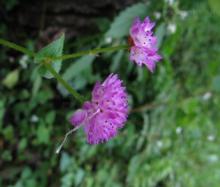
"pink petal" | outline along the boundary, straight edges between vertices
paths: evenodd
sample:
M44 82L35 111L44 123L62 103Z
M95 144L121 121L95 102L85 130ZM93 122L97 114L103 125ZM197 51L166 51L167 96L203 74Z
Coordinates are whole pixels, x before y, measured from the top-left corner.
M70 119L70 123L75 126L77 126L83 123L86 118L86 114L87 115L85 110L82 110L80 109L78 110L74 113Z

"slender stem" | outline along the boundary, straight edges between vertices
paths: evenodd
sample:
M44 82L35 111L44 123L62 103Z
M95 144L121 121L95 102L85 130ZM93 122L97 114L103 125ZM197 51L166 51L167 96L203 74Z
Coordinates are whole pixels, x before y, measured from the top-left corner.
M78 57L89 54L92 55L94 55L98 53L108 52L118 50L124 49L128 49L128 46L126 45L121 45L117 46L102 48L98 48L90 50L78 52L72 54L68 54L56 57L46 57L52 61L53 60L65 60ZM12 42L5 40L1 38L0 39L0 45L6 46L13 49L23 53L29 56L34 57L35 57L36 54L32 51L25 48Z
M129 48L128 47L127 45L121 45L117 46L102 48L98 48L90 50L84 51L79 52L71 54L67 54L62 56L56 57L52 57L53 60L58 60L56 59L65 60L78 57L89 54L92 55L94 55L98 53L107 52L118 50L125 49Z
M59 153L61 150L63 146L66 141L68 136L72 133L76 131L76 130L80 128L80 126L78 126L72 129L68 132L66 133L64 138L62 142L58 148L57 148L55 152L57 153L55 154L59 154Z
M35 55L35 53L34 52L27 49L21 46L16 44L0 38L0 44L7 47L11 48L15 50L23 53L29 56L34 57Z
M48 70L57 80L59 82L82 104L84 100L84 98L79 94L62 78L54 69L49 63L55 60L66 60L72 58L74 58L85 55L90 54L94 55L95 54L103 52L108 52L116 50L126 49L129 47L126 45L120 45L118 46L109 47L103 48L98 48L90 50L78 52L79 53L67 54L62 56L56 57L49 57L45 56L45 58L42 62ZM0 45L2 45L11 48L15 50L23 53L31 57L35 57L36 55L36 53L21 46L9 41L0 38Z
M51 74L56 78L58 82L62 84L74 97L82 104L84 102L84 98L79 94L64 80L54 69L49 63L50 62L44 62L45 67L46 67Z

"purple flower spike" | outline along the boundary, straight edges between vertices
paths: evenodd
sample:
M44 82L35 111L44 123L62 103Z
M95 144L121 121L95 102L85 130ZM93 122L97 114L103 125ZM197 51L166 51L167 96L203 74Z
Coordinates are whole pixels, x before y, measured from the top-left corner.
M92 94L92 101L86 101L83 105L82 109L76 111L71 118L70 121L74 126L78 126L80 124L84 125L84 130L86 134L88 143L91 144L98 144L107 141L117 135L118 129L122 128L127 119L128 115L128 97L124 86L123 88L122 82L117 75L110 74L107 78L102 84L98 82L94 87Z
M153 72L156 66L156 64L160 59L161 61L161 57L157 52L157 40L156 36L153 35L153 33L152 29L154 28L155 24L155 23L150 21L149 17L146 17L144 21L143 22L138 18L135 19L130 29L130 36L131 42L130 42L132 45L130 51L130 60L136 63L140 66L142 66L142 64L146 65L148 69L152 72Z

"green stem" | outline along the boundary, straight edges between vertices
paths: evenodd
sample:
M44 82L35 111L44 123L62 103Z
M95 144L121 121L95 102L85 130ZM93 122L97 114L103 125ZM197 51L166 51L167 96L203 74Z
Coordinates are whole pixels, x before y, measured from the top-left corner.
M117 46L102 48L98 48L90 50L83 51L71 54L68 54L56 57L50 57L47 59L54 60L65 60L78 57L89 54L92 55L94 55L98 53L109 52L117 50L126 49L128 49L128 46L126 45L121 45ZM10 42L1 38L0 39L0 45L2 45L8 47L32 57L35 57L36 54L34 52L27 49L23 47L12 42Z
M45 59L43 62L43 63L50 73L56 78L58 82L64 86L81 104L84 102L84 98L79 94L58 74L50 64L51 61L58 60L65 60L78 57L89 54L94 55L98 53L105 52L116 51L114 50L128 49L128 46L126 45L119 45L121 46L117 46L102 48L98 48L90 50L78 52L79 53L67 54L62 56L56 57L45 57ZM36 53L25 48L12 42L10 42L6 40L0 38L0 45L2 45L11 48L15 50L23 53L29 56L34 58L36 55Z
M94 55L98 53L107 52L118 50L124 49L128 49L128 46L126 45L121 45L117 46L102 48L98 48L90 50L84 51L79 52L71 54L67 54L59 57L52 57L53 60L65 60L78 57L89 54L90 55Z
M7 47L11 48L15 50L23 53L29 56L34 57L35 55L35 53L34 52L27 49L21 46L16 44L0 38L0 44Z
M71 86L59 75L49 63L50 62L45 62L43 63L49 72L56 78L58 82L62 84L69 92L70 93L82 104L84 102L84 98L73 89L72 86Z

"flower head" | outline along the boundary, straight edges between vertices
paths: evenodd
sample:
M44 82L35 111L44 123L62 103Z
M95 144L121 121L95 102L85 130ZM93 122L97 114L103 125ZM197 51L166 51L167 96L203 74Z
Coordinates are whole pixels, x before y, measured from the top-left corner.
M82 109L76 111L71 118L70 121L75 127L81 124L84 126L84 130L86 134L88 143L92 144L96 144L101 143L107 141L117 135L118 129L122 128L127 119L128 113L128 98L125 89L122 85L122 81L116 76L118 75L110 74L107 78L102 84L98 82L96 83L92 92L92 97L91 101L86 101L83 105Z
M130 35L132 42L130 57L130 60L136 62L139 66L146 65L148 69L152 72L154 71L156 64L161 58L161 56L157 54L157 40L156 36L153 35L153 33L152 29L154 28L155 24L156 23L151 22L149 18L147 16L142 23L139 17L135 19L130 29Z

